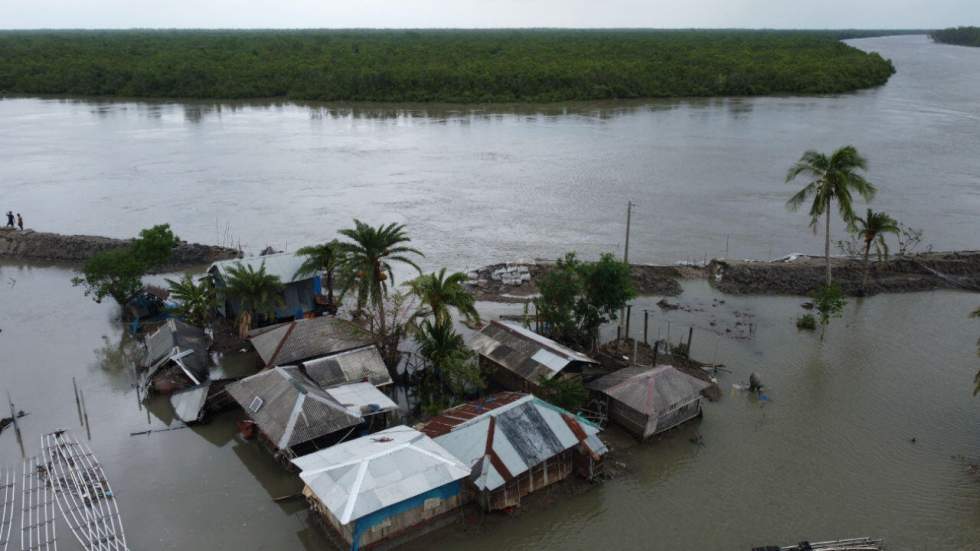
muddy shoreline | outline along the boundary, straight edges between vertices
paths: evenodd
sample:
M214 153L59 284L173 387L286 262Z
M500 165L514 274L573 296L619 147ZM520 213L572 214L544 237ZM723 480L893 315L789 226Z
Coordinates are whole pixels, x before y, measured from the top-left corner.
M632 264L631 272L637 293L643 296L676 296L682 293L681 279L706 279L723 293L749 295L754 294L810 296L825 280L825 261L822 257L798 256L793 258L766 261L713 259L705 266ZM849 296L912 292L939 289L955 289L980 292L980 251L950 251L891 257L887 260L871 261L867 288L862 294L863 260L859 258L832 258L833 278ZM469 272L467 285L477 300L510 303L524 303L534 299L538 293L536 283L554 264L548 261L494 264Z
M52 261L76 265L80 265L97 253L125 246L131 243L132 239L118 239L100 236L78 235L66 235L28 230L0 229L0 258L36 261ZM181 242L174 251L172 261L167 265L155 271L162 273L170 272L189 267L207 265L215 261L241 257L241 253L235 249L224 247Z

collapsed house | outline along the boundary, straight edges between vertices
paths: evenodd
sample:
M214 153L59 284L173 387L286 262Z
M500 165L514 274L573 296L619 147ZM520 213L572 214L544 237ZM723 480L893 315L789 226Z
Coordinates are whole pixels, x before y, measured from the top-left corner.
M662 365L655 367L637 367L621 369L588 384L587 388L605 400L608 418L642 440L675 427L701 414L701 392L712 385L707 382L682 372L671 366Z
M145 339L146 351L143 362L140 386L144 391L153 391L169 393L192 386L200 385L208 380L210 359L209 353L210 339L205 331L176 319L169 319Z
M322 316L313 318L296 320L275 326L260 329L252 332L251 343L266 367L297 364L356 349L373 346L374 340L371 334L352 322L328 316Z
M599 366L599 362L513 322L493 320L470 340L469 346L478 354L481 368L503 387L512 391L537 392L541 382L558 377L581 377L584 370Z
M243 266L258 270L264 265L266 274L277 276L283 285L281 296L283 305L277 308L273 316L275 320L302 318L305 314L319 310L319 298L322 294L321 275L297 275L307 257L291 253L278 253L248 258L225 260L214 262L207 270L212 279L215 287L219 291L227 286L229 268ZM229 299L220 304L218 308L220 314L227 318L233 318L242 313L238 301Z
M587 421L532 395L512 392L503 392L447 410L424 425L420 430L464 463L472 471L469 480L470 489L483 509L490 511L520 506L522 497L567 478L573 471L590 480L595 474L607 449L598 436L599 428Z
M281 367L277 366L228 385L225 390L244 410L258 431L258 440L271 449L278 459L288 459L331 445L348 437L362 424L363 418L351 411L308 379L295 367Z
M461 481L470 474L469 468L427 436L407 426L398 426L378 433L342 443L293 460L305 485L303 492L314 512L320 517L330 533L343 542L343 547L353 550L367 549L384 544L391 544L421 533L419 524L430 530L453 520L464 500Z

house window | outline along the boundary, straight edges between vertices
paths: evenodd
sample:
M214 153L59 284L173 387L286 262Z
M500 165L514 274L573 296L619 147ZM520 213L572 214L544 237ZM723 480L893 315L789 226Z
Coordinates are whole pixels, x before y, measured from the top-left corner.
M261 397L254 397L249 406L249 410L253 413L257 413L261 408L263 406L264 402Z

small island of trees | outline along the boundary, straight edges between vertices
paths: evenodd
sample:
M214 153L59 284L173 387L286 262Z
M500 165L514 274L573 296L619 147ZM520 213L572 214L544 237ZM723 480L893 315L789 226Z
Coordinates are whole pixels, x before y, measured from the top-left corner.
M45 94L145 98L191 98L214 99L283 98L298 100L413 102L525 102L664 97L842 93L884 84L894 72L893 64L876 53L865 52L841 42L841 38L860 35L832 31L660 30L376 30L228 31L129 30L125 31L0 31L0 94Z
M965 46L980 47L980 27L970 26L964 26L933 31L929 34L930 38L936 42L948 44Z

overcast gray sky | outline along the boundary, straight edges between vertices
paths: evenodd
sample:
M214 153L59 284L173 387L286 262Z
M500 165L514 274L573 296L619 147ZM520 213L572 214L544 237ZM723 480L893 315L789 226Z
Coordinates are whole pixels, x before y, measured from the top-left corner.
M738 27L801 28L933 28L980 23L980 0L537 0L0 0L0 28L119 28L142 27L171 28L420 27Z

